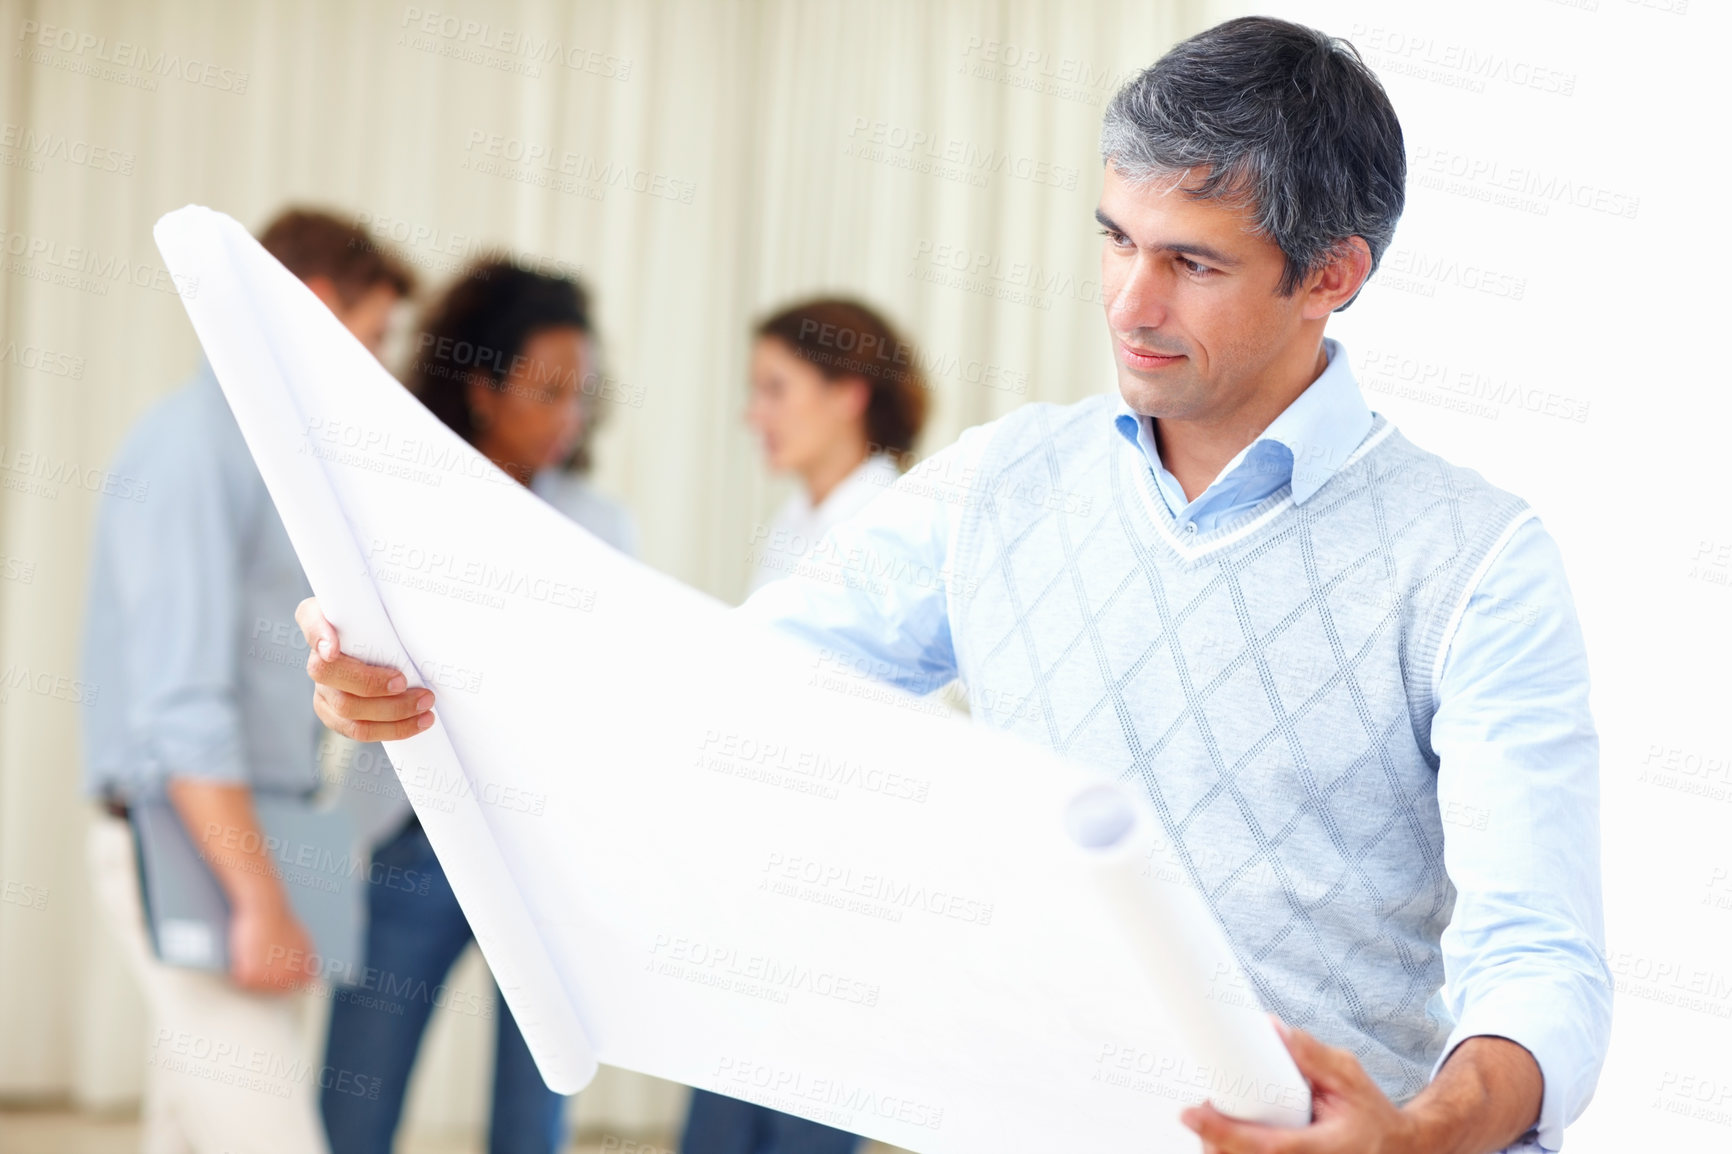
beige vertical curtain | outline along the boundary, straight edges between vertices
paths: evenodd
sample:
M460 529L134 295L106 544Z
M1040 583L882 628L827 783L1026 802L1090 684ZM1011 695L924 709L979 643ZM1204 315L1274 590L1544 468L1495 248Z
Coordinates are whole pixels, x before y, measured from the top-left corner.
M195 366L196 342L150 238L159 214L192 201L222 209L256 229L286 202L313 202L375 222L437 287L470 254L489 244L580 269L597 296L609 378L596 481L634 511L648 562L727 600L744 592L752 530L779 496L741 423L749 326L755 315L804 293L846 290L882 306L915 337L935 395L926 449L1028 400L1076 400L1111 381L1095 274L1096 137L1102 105L1119 80L1207 21L1204 0L762 2L605 0L516 3L162 0L147 4L0 0L0 481L0 728L0 1097L125 1107L138 1093L144 1026L137 998L93 916L81 860L78 650L91 522L99 501L125 499L125 480L104 473L123 431ZM439 1012L410 1099L410 1126L474 1126L485 1113L491 1023ZM583 1127L618 1132L666 1129L683 1101L680 1090L609 1070L578 1108ZM484 989L486 976L471 955L453 983Z

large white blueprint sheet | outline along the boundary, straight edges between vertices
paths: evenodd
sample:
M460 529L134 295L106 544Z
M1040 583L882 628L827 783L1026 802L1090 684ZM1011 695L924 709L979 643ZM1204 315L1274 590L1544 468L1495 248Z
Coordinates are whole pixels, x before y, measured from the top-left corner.
M602 1061L779 1108L924 1153L1196 1148L1176 1117L1183 1103L1208 1097L1238 1115L1297 1126L1310 1115L1306 1086L1242 979L1221 931L1187 883L1160 880L1157 821L1140 796L1045 751L879 694L872 701L814 684L815 654L600 543L487 462L414 400L305 288L228 216L191 206L160 219L155 236L171 271L199 288L183 300L319 599L350 653L398 666L439 694L434 727L387 750L548 1085L575 1093Z

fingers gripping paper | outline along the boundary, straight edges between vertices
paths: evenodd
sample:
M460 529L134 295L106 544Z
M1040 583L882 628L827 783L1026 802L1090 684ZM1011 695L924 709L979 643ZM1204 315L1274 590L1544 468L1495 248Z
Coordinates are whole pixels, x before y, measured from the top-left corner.
M791 640L738 620L715 601L612 551L488 463L412 398L303 286L225 215L191 206L161 218L155 235L170 269L201 285L184 303L320 601L352 655L396 666L440 694L435 726L387 749L548 1085L575 1093L604 1061L757 1102L923 1152L1192 1148L1176 1112L1204 1096L1240 1116L1298 1126L1310 1115L1306 1086L1245 985L1222 933L1189 885L1162 879L1156 822L1142 798L1046 751L914 709L890 694L867 702L810 684L814 656Z

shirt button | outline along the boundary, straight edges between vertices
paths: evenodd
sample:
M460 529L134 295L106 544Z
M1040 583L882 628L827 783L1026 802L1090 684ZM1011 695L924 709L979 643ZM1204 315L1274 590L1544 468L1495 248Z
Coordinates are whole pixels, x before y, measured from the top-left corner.
M1198 531L1196 523L1194 522L1187 522L1185 526L1185 531L1190 534L1194 534Z

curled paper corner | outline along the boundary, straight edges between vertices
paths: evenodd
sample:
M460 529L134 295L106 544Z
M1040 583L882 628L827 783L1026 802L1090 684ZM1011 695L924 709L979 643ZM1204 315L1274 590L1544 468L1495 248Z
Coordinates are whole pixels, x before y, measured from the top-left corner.
M1129 951L1150 978L1199 1066L1209 1068L1209 1098L1222 1112L1244 1120L1300 1129L1312 1121L1309 1088L1267 1015L1256 1009L1228 1015L1209 1005L1209 993L1222 976L1205 965L1194 952L1174 946L1171 930L1214 920L1201 896L1188 885L1162 882L1149 867L1152 851L1159 845L1157 819L1147 802L1116 782L1102 780L1078 790L1063 808L1062 822L1069 841L1084 858L1124 935Z

